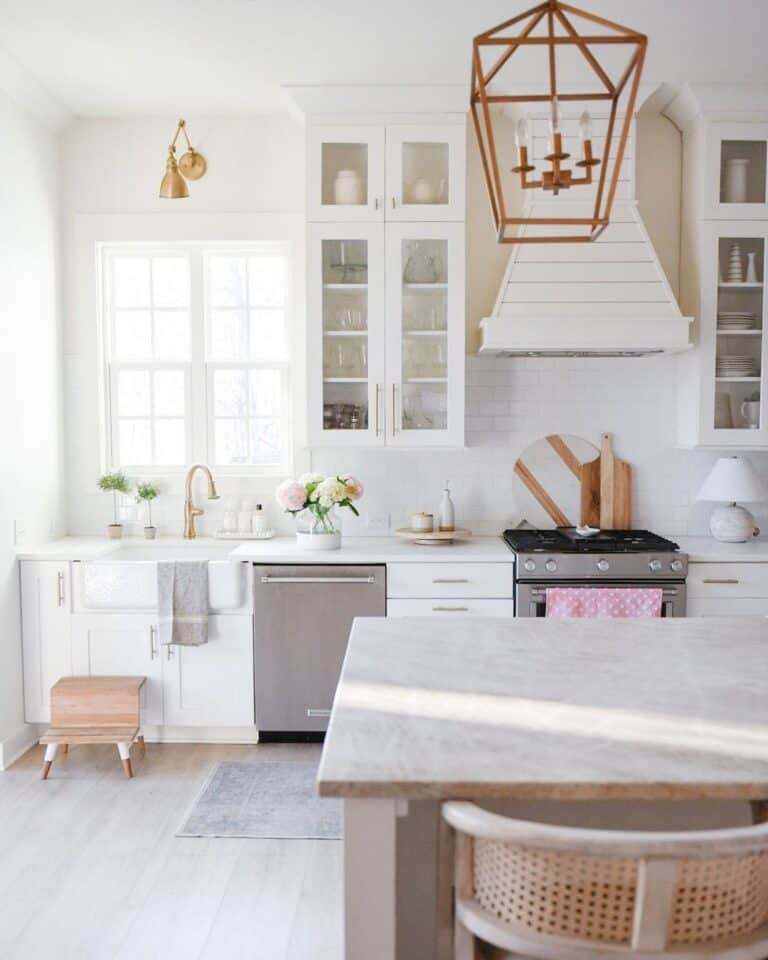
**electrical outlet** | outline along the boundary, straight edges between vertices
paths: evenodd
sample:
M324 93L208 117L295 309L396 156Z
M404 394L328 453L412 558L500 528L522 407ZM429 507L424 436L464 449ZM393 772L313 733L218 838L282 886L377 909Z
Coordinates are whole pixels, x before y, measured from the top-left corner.
M389 530L390 524L390 515L387 513L377 514L365 513L365 525L366 529L371 530L384 531Z

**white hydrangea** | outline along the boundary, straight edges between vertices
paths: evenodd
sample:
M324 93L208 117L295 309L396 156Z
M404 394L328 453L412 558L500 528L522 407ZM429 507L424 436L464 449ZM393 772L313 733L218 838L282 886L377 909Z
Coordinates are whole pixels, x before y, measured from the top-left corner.
M343 499L348 495L345 484L334 477L330 477L321 481L313 492L311 499L317 502L322 508L329 508Z
M324 479L322 474L307 472L298 477L298 482L305 486L305 487L312 483L320 483Z

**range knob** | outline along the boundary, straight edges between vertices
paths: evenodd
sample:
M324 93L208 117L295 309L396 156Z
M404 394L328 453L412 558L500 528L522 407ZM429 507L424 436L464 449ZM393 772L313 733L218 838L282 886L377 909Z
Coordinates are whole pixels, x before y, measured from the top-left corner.
M546 572L553 573L557 571L557 563L551 559L546 561L545 566Z
M652 572L656 572L661 570L662 564L660 560L656 559L651 559L648 564L649 570Z
M671 561L670 565L670 569L674 572L681 572L683 568L683 563L680 559L676 559Z
M528 572L533 572L536 568L536 563L531 559L527 559L523 564L524 569Z
M601 559L596 562L596 567L598 571L602 572L609 571L610 565L608 561L604 559Z

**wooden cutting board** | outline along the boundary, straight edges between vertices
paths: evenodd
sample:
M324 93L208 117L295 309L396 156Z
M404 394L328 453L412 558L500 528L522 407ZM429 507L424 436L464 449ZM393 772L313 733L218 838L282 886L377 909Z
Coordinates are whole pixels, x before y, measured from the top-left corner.
M613 452L610 433L604 433L601 437L601 452L599 460L599 525L601 529L631 529L631 468L628 463L616 457ZM589 466L590 483L594 484L593 469L594 460ZM582 505L584 502L584 472L582 478Z
M576 436L564 434L551 434L528 446L514 464L514 470L517 476L550 519L558 526L572 526L583 519L575 514L579 511L583 465L587 462L591 463L596 452L599 468L599 453L593 444ZM597 494L599 498L599 476L598 472Z

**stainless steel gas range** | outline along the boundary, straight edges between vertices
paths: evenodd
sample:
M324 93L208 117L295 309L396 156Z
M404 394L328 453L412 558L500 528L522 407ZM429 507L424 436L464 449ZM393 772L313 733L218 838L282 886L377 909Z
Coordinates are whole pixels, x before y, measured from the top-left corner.
M546 589L558 586L596 588L602 585L616 587L659 586L663 592L662 615L666 617L685 617L688 558L675 543L644 530L606 530L589 537L579 536L574 528L559 528L552 530L517 529L504 531L504 539L516 556L515 581L516 615L520 617L546 617Z

